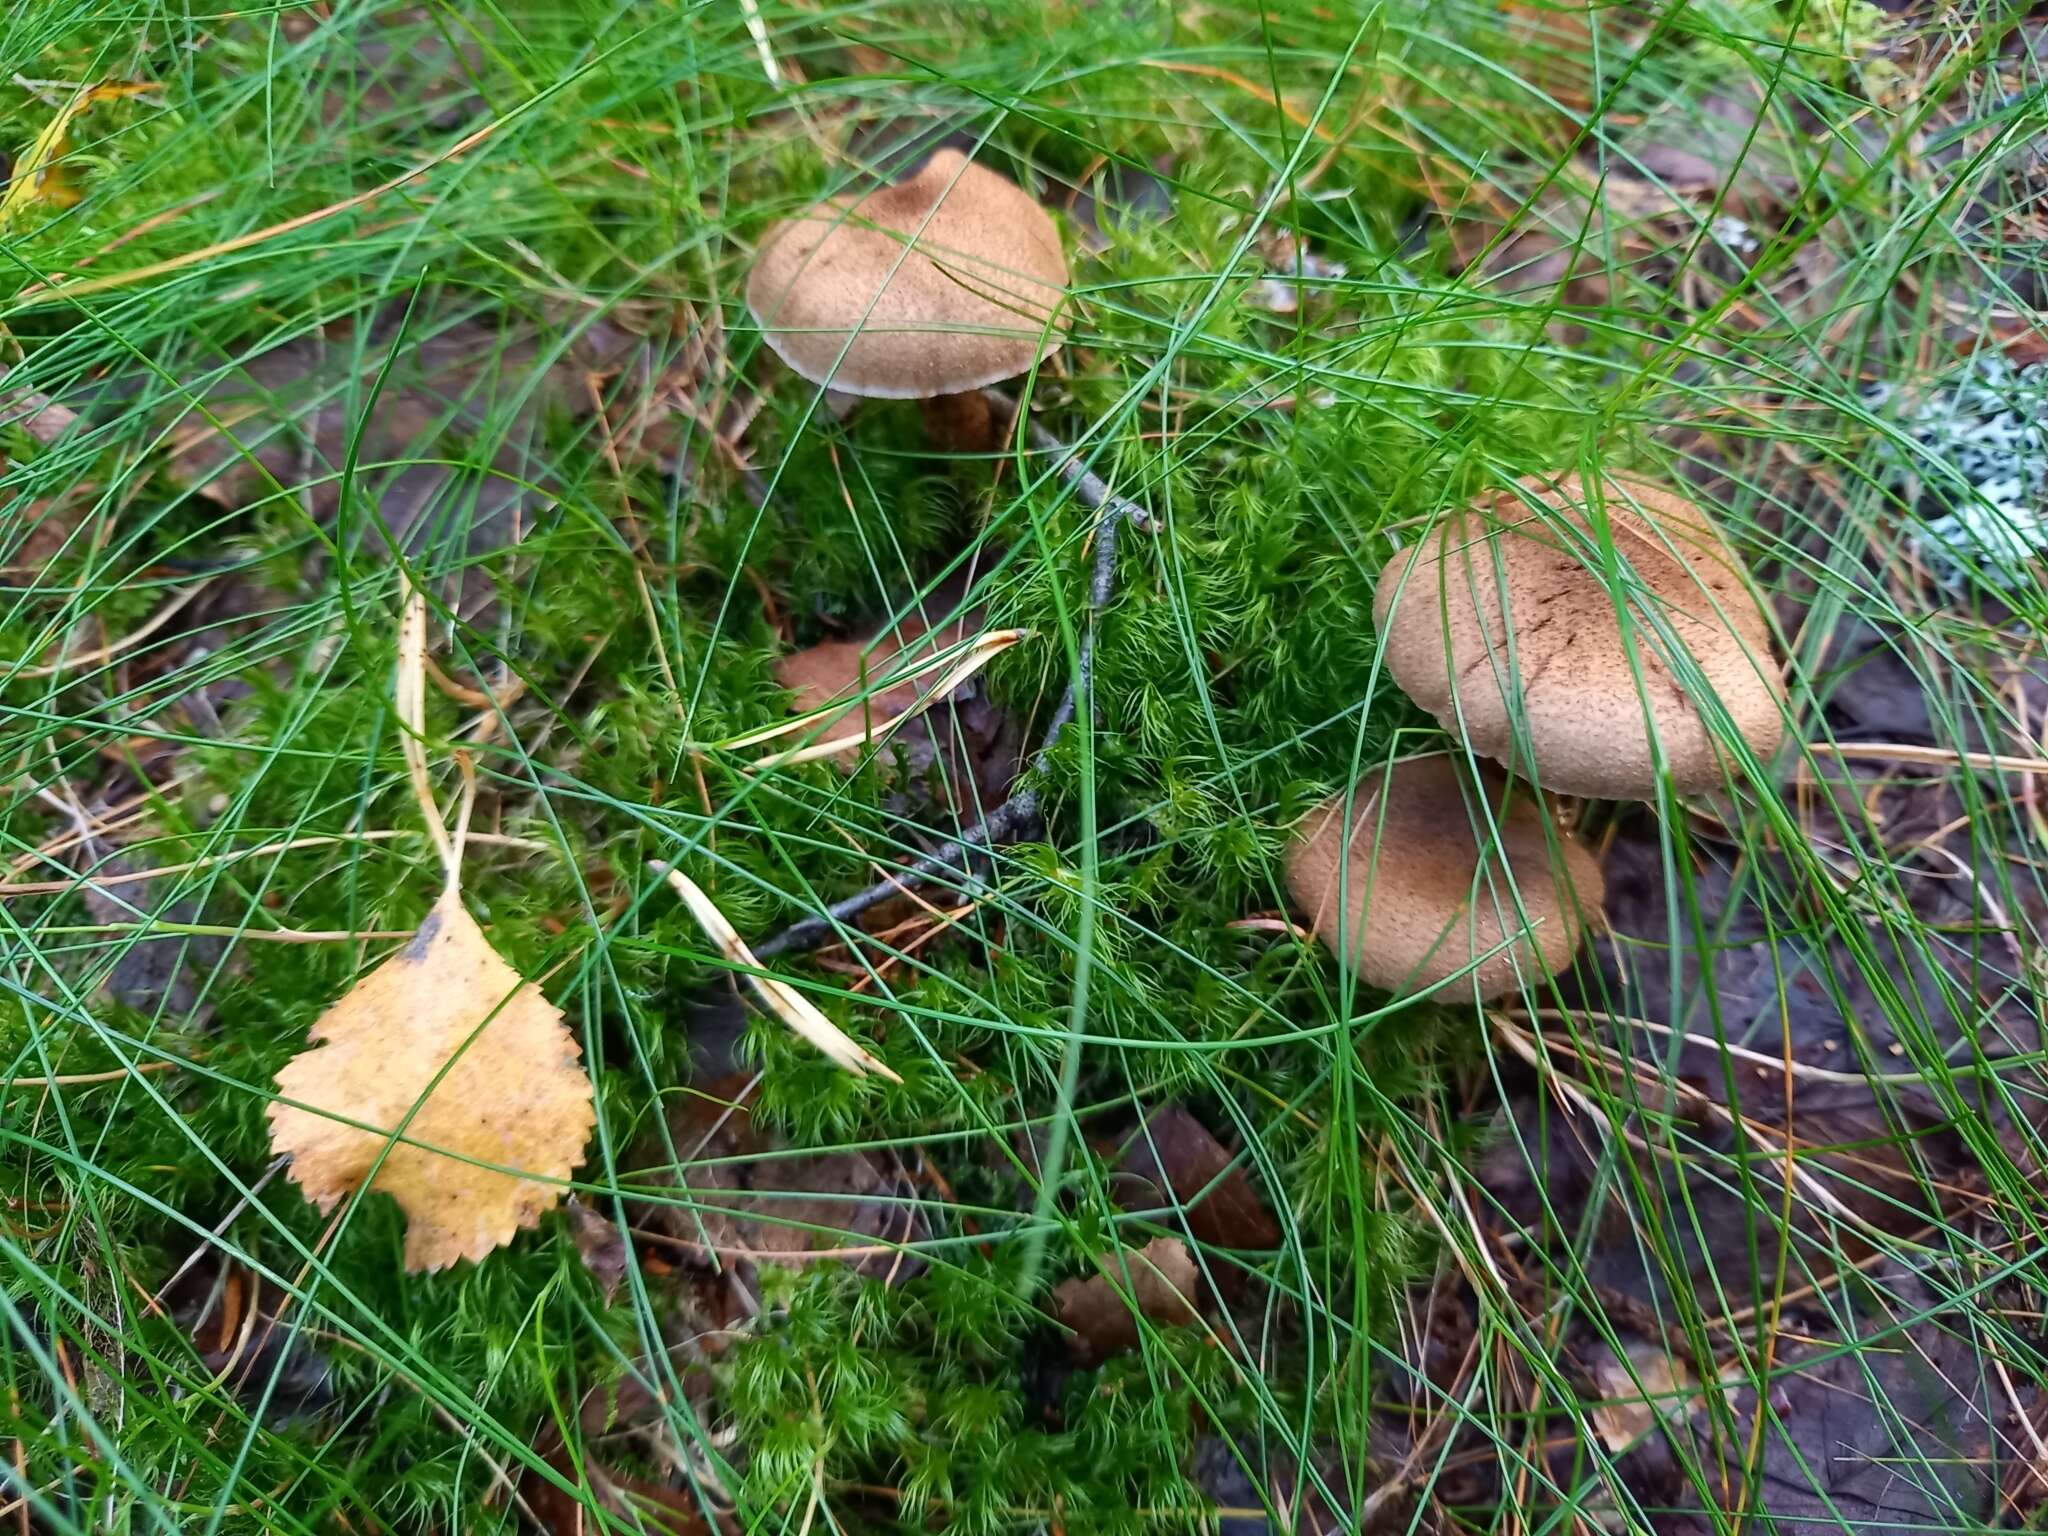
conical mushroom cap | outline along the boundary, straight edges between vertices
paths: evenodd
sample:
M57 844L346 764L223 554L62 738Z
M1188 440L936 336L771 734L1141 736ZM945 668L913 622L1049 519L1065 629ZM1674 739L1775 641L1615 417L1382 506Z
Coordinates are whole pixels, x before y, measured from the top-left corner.
M1737 557L1707 515L1691 499L1640 480L1609 478L1600 501L1607 531L1624 563L1630 637L1625 644L1615 596L1601 572L1588 568L1569 526L1596 546L1601 542L1580 476L1554 481L1532 478L1523 487L1554 512L1543 518L1516 492L1499 493L1445 519L1427 538L1389 563L1379 582L1374 610L1388 670L1401 688L1478 753L1529 772L1548 790L1593 797L1649 800L1657 792L1649 728L1653 724L1676 790L1692 794L1722 783L1721 754L1699 711L1694 683L1673 675L1669 632L1754 753L1767 759L1782 741L1784 688L1771 654L1768 622Z
M921 399L971 391L1026 372L1056 349L1061 336L1055 318L1065 294L1069 273L1056 229L1047 213L1017 185L945 148L909 179L857 199L837 198L769 231L749 279L746 299L770 346L795 372L813 382L867 397Z
M1489 768L1477 784L1455 756L1436 754L1400 760L1361 779L1349 796L1335 795L1303 821L1286 871L1290 895L1322 941L1361 981L1396 994L1420 992L1468 971L1454 991L1470 985L1477 1000L1492 999L1549 978L1570 963L1589 925L1598 924L1604 879L1591 853L1565 833L1551 831L1533 792Z

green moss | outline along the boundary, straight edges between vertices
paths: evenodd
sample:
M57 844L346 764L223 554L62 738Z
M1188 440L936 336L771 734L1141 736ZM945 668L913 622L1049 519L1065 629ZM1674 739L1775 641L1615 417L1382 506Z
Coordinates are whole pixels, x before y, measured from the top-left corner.
M846 1075L774 1021L754 1018L739 1045L759 1128L803 1149L886 1144L935 1177L920 1201L938 1244L925 1272L894 1291L828 1266L770 1282L768 1316L738 1328L713 1395L749 1523L800 1521L820 1489L842 1526L963 1530L1195 1528L1190 1446L1280 1426L1351 1443L1396 1293L1439 1256L1415 1195L1480 1137L1461 1085L1487 1067L1473 1019L1432 1005L1379 1015L1312 942L1243 919L1279 909L1289 833L1316 801L1429 724L1375 671L1374 578L1425 518L1505 475L1643 452L1650 427L1619 415L1652 324L1617 301L1613 327L1566 356L1543 304L1509 305L1460 276L1444 228L1460 186L1512 187L1501 152L1577 133L1540 90L1514 83L1507 20L1490 7L1274 10L995 3L960 12L761 6L777 87L744 12L577 2L547 7L331 6L115 20L79 5L28 6L7 36L2 149L23 149L70 80L149 77L160 91L93 109L73 134L84 202L14 230L8 296L58 268L105 290L9 308L7 363L86 409L85 428L51 446L10 425L0 530L0 759L8 763L7 856L42 878L78 795L157 799L108 835L131 866L200 863L146 894L226 928L406 932L439 891L389 706L398 583L360 496L339 535L287 492L230 513L180 484L161 437L211 367L285 336L338 350L411 304L418 337L460 312L555 342L601 318L650 339L650 369L571 384L687 428L672 462L618 462L606 428L490 373L484 421L447 432L436 453L480 459L515 427L549 482L515 552L469 548L457 520L408 558L436 600L434 655L466 683L515 672L527 691L475 755L478 829L540 845L470 844L464 890L496 946L564 1008L594 1070L604 1129L579 1177L608 1208L628 1155L690 1090L693 1007L730 973L648 864L677 861L753 939L955 829L887 772L822 765L761 776L714 744L785 715L773 664L787 648L867 628L969 570L990 623L1033 630L984 679L1028 749L1066 685L1092 570L1093 521L1036 452L942 463L909 404L870 402L842 419L763 351L738 296L769 222L858 179L880 131L960 132L1055 204L1112 166L1171 185L1173 216L1105 209L1098 252L1064 212L1077 293L1069 344L1032 382L1032 410L1161 524L1123 537L1119 586L1097 633L1094 716L1032 770L1047 826L1002 854L955 931L883 964L790 963L818 1006L902 1074L901 1085ZM553 1433L595 1459L629 1454L578 1427L583 1393L609 1394L672 1345L682 1290L647 1274L608 1305L558 1216L479 1266L408 1277L397 1208L372 1195L334 1229L282 1172L236 1209L271 1162L264 1111L276 1071L390 942L237 943L193 966L203 1005L118 1004L93 988L133 940L106 922L79 891L8 899L0 1051L10 1076L97 1073L162 1053L178 1068L0 1099L0 1165L9 1191L6 1386L38 1485L68 1489L51 1527L191 1528L224 1502L223 1530L512 1529L499 1477ZM1286 1244L1242 1263L1277 1300L1260 1382L1197 1330L1168 1330L1099 1370L1065 1374L1046 1291L1132 1232L1099 1137L1177 1100L1243 1154ZM333 1407L287 1423L200 1360L182 1323L139 1302L199 1247L270 1276L332 1371ZM51 677L13 666L121 639L201 578L219 628ZM1857 5L1809 15L1799 98L1830 102L1869 30ZM1261 305L1274 233L1345 267L1283 315ZM460 795L452 751L479 713L433 693L426 723L443 803ZM1722 21L1716 68L1789 36L1786 14L1738 5ZM50 1339L128 1390L85 1431ZM1701 48L1663 34L1621 109L1651 106ZM82 518L62 554L24 570L22 540L56 510ZM1038 1154L1068 1120L1078 1129L1041 1224ZM374 407L365 382L339 404L351 426ZM1596 85L1637 61L1604 44ZM1722 367L1688 332L1673 353ZM757 505L733 452L773 491Z
M1053 1402L1015 1354L1043 1324L1014 1302L1015 1274L975 1258L958 1267L937 1269L894 1290L825 1265L783 1280L770 1293L782 1310L741 1342L724 1374L725 1399L744 1438L756 1448L747 1483L762 1505L800 1514L802 1501L819 1489L850 1528L884 1530L905 1522L963 1532L1009 1531L1057 1513L1071 1528L1104 1532L1128 1529L1139 1508L1180 1508L1186 1529L1196 1528L1204 1501L1180 1472L1200 1396L1213 1410L1231 1403L1234 1370L1192 1332L1169 1338L1157 1353L1076 1374Z

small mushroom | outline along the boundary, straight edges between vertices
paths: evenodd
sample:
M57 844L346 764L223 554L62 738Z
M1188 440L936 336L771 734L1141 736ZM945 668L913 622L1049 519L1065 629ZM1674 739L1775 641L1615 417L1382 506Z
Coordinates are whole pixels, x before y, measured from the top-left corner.
M1476 752L1530 773L1545 789L1591 797L1652 800L1658 790L1651 728L1677 792L1694 794L1722 783L1722 750L1698 706L1701 681L1756 756L1768 759L1782 740L1784 687L1771 653L1768 621L1738 558L1705 512L1684 495L1639 480L1608 477L1594 509L1579 475L1553 481L1534 477L1446 518L1427 538L1389 563L1379 581L1374 611L1388 670L1399 686ZM1605 534L1615 546L1627 592L1628 640L1608 577L1588 564ZM1682 682L1670 664L1673 640L1692 658Z
M746 300L769 345L795 372L814 383L861 397L921 400L933 437L944 446L978 451L994 445L996 427L983 388L1027 372L1058 348L1068 271L1057 230L1048 214L1022 188L951 149L940 149L911 178L856 199L836 198L769 230L749 279Z
M1398 760L1321 805L1302 824L1287 867L1289 893L1322 942L1362 981L1397 995L1423 991L1463 974L1477 1000L1495 998L1551 977L1569 964L1588 928L1598 924L1605 883L1594 856L1566 833L1551 829L1533 791L1488 768L1475 783L1459 756L1434 754Z

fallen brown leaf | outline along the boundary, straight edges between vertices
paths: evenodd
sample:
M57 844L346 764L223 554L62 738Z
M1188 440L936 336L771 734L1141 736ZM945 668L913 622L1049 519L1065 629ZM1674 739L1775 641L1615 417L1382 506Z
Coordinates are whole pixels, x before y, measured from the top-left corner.
M955 649L985 626L983 611L971 607L935 627L914 611L866 641L829 640L785 656L776 666L778 680L791 691L794 719L750 736L756 743L795 731L824 729L849 733L839 744L846 749L887 741L888 753L875 755L875 764L900 790L932 800L946 816L984 814L1004 799L1021 764L1021 723L996 706L977 677L963 673L934 680L934 673L905 663L905 652L926 656ZM936 594L925 602L926 612L949 612L964 599L964 589ZM842 755L837 761L850 773L861 759Z
M602 1527L590 1518L591 1504L620 1520L619 1529L646 1531L651 1536L712 1536L713 1531L736 1531L738 1523L722 1517L716 1527L707 1519L693 1494L622 1474L590 1458L583 1458L580 1473L576 1460L557 1444L543 1454L548 1465L568 1482L589 1488L589 1501L565 1492L530 1467L520 1479L520 1495L545 1536L587 1536L601 1528L614 1528L609 1521Z
M1281 1228L1260 1197L1247 1173L1194 1114L1177 1104L1158 1109L1124 1147L1120 1164L1122 1171L1146 1180L1161 1194L1160 1204L1178 1203L1183 1209L1190 1234L1202 1244L1222 1248L1268 1251L1281 1245Z
M1104 1257L1102 1275L1067 1280L1055 1289L1053 1299L1057 1319L1072 1332L1067 1347L1078 1364L1093 1364L1138 1347L1140 1317L1168 1327L1195 1322L1197 1314L1192 1299L1198 1291L1198 1269L1184 1244L1172 1238L1155 1238L1142 1249ZM1121 1287L1126 1262L1131 1290L1128 1298Z
M863 706L857 687L853 700L748 734L724 746L749 746L805 730L837 729L827 738L765 756L747 766L749 772L819 760L881 746L895 731L959 689L996 656L1030 636L1031 631L1013 629L986 632L960 648L951 647L876 686L875 699L894 700L885 711ZM798 660L812 660L829 648L858 650L846 642L833 642L793 656L777 672L783 683L801 694L821 690L809 681L792 681ZM857 714L859 718L853 726L837 730Z
M1630 1341L1626 1361L1610 1353L1597 1362L1593 1379L1603 1398L1590 1409L1589 1417L1597 1435L1610 1453L1620 1456L1658 1427L1661 1415L1683 1416L1698 1402L1699 1394L1691 1369L1664 1351L1639 1341Z
M14 370L0 364L0 425L19 425L26 435L40 445L50 446L77 425L78 417L75 411L37 390L6 387ZM32 510L49 504L30 504ZM32 516L29 521L32 525L41 519ZM54 512L44 512L43 517L53 516ZM85 499L73 491L78 500Z
M653 1182L674 1188L675 1198L644 1202L631 1215L636 1228L658 1234L690 1261L710 1269L729 1269L736 1260L794 1269L824 1258L837 1258L865 1275L897 1283L924 1270L913 1248L930 1235L911 1183L886 1152L849 1150L807 1152L786 1147L751 1121L749 1080L737 1075L706 1082L671 1119L669 1141L681 1161L663 1168ZM666 1147L649 1147L654 1158L667 1161Z
M292 1297L280 1285L233 1261L208 1259L168 1282L162 1296L171 1317L189 1337L199 1365L213 1387L224 1387L247 1405L261 1410L270 1424L284 1424L319 1412L333 1400L331 1363L316 1343L315 1330L300 1330L284 1325Z
M920 688L913 669L900 664L903 652L933 644L942 651L955 645L982 622L978 612L942 625L936 634L915 612L867 642L828 639L782 657L776 664L777 681L792 693L791 710L799 717L771 729L772 735L797 730L831 710L833 721L881 722L915 708L930 689ZM769 739L763 733L753 733L742 741Z
M624 1237L618 1226L572 1195L565 1205L571 1234L584 1265L598 1283L608 1304L614 1298L626 1271L628 1256Z
M274 1151L292 1154L291 1175L324 1213L362 1184L394 1196L408 1216L404 1263L409 1270L437 1270L463 1258L478 1260L529 1227L562 1197L561 1184L579 1164L596 1117L577 1042L554 1007L498 955L450 888L403 950L361 980L313 1025L313 1043L277 1074L280 1097L268 1109Z
M461 829L450 843L427 776L422 739L426 613L423 598L408 592L401 623L396 696L410 778L447 874L447 887L407 946L350 988L312 1027L313 1047L289 1061L276 1077L280 1096L267 1108L274 1152L292 1156L291 1176L324 1213L364 1184L392 1195L407 1213L406 1268L429 1271L488 1255L558 1202L596 1121L591 1086L580 1065L580 1048L556 1009L493 950L463 905L460 891Z
M19 533L19 540L9 552L10 558L0 558L0 571L12 578L40 575L62 550L77 526L77 515L66 504L52 501L30 501L22 508L14 531Z

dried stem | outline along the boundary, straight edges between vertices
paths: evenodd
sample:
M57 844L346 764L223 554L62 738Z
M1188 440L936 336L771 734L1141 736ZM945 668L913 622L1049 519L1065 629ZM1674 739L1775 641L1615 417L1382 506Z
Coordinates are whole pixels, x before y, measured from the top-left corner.
M394 697L401 730L401 748L415 796L429 836L441 860L450 889L459 883L459 866L427 770L424 745L424 708L427 613L425 599L406 579L402 585Z
M843 1032L806 997L785 983L761 973L758 957L750 951L724 913L708 895L676 867L657 864L651 866L663 874L706 933L738 973L748 975L764 1004L801 1038L812 1044L844 1069L857 1075L872 1073L900 1084L900 1076Z
M845 924L911 886L950 876L964 869L975 856L995 846L1024 837L1041 825L1041 800L1037 789L1027 787L1014 793L952 843L827 908L825 912L800 920L753 949L757 960L809 952L833 941ZM1059 471L1081 504L1097 511L1093 570L1076 674L1063 694L1028 768L1041 769L1078 710L1080 698L1092 698L1096 636L1099 618L1116 591L1119 535L1124 522L1149 532L1154 525L1146 509L1114 492L1104 480L1082 464L1072 448L1032 421L1025 427L1033 445L1058 456ZM1015 420L1018 406L999 391L985 391L993 408Z

